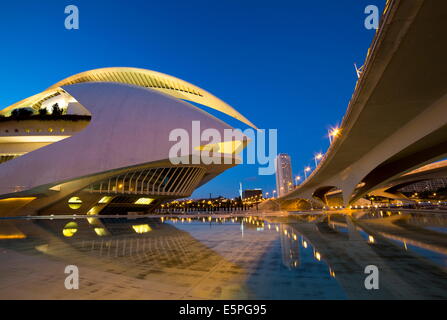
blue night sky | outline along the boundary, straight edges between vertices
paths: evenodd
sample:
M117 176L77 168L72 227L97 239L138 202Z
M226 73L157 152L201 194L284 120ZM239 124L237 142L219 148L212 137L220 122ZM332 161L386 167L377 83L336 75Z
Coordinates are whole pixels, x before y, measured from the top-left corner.
M41 91L65 77L84 71L101 67L124 66L145 68L173 75L206 89L234 107L259 127L265 129L278 129L278 151L291 154L294 175L303 175L303 166L314 165L313 156L316 152L325 152L328 146L327 129L341 122L355 85L356 77L353 63L362 64L375 31L364 28L364 10L367 5L377 5L382 11L385 0L246 1L242 0L136 1L79 1L19 1L3 2L0 17L0 37L2 48L0 52L1 88L0 109ZM258 176L257 165L241 165L229 170L194 193L194 197L213 195L236 196L241 181L244 188L261 188L271 193L275 186L275 176ZM76 4L80 12L80 30L65 30L65 5ZM208 111L236 127L247 128L242 124L205 107Z

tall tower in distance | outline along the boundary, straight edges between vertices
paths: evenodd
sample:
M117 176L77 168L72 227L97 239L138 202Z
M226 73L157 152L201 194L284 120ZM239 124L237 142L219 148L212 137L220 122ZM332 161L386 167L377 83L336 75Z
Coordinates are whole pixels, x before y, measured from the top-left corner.
M284 195L293 190L294 186L293 184L291 164L291 157L287 154L281 153L277 155L275 162L276 172L276 181L277 193L279 197Z

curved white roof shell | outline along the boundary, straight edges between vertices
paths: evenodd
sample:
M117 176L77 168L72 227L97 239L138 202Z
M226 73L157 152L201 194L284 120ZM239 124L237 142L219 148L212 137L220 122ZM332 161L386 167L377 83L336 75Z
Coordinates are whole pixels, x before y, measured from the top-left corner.
M30 107L38 110L46 101L64 93L63 86L80 83L93 82L109 82L127 84L153 89L164 93L175 98L197 103L219 111L240 121L256 129L257 127L245 117L232 107L212 94L201 88L178 78L162 73L145 69L125 67L112 67L91 70L71 76L51 86L47 90L18 102L0 111L0 114L6 114L15 108Z
M256 129L256 126L232 107L212 94L201 88L178 78L162 73L145 69L124 67L112 67L110 68L104 68L96 69L80 73L69 77L53 85L49 89L56 89L68 85L86 82L113 82L122 83L155 89L176 98L201 104L226 114Z

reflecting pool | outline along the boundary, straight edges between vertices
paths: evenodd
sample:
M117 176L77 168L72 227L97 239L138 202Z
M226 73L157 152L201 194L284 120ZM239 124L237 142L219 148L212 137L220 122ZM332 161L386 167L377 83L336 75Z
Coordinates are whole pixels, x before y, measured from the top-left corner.
M212 216L114 217L14 219L0 219L0 299L447 299L447 216L432 214L422 216L410 212L360 212L353 216L340 214L290 214L286 216ZM365 267L369 265L377 266L379 273L379 289L365 289ZM67 290L65 269L69 264L79 268L79 290Z

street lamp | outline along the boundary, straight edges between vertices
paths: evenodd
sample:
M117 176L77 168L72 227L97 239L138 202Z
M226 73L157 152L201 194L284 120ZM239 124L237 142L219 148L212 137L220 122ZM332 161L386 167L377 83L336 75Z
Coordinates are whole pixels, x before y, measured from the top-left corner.
M273 190L273 198L275 198L276 190Z
M341 129L339 128L333 128L328 134L330 142L331 145L333 141L336 137L340 135Z
M296 176L295 178L296 184L295 182L296 186L298 186L298 181L302 179L301 178L300 176Z
M322 153L319 153L315 155L314 159L315 163L315 167L317 167L317 159L318 161L322 159L323 155Z
M305 178L306 180L307 178L307 171L308 173L311 169L308 165L307 168L306 166L304 170Z

